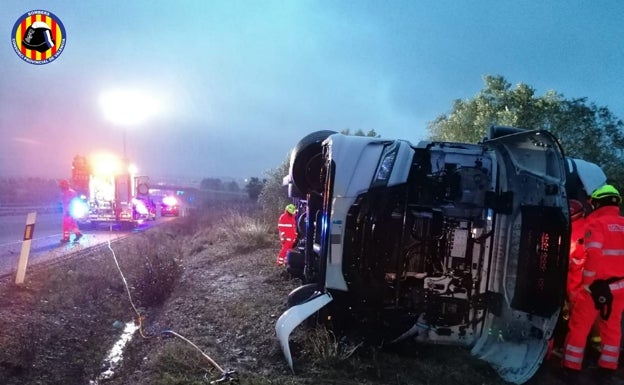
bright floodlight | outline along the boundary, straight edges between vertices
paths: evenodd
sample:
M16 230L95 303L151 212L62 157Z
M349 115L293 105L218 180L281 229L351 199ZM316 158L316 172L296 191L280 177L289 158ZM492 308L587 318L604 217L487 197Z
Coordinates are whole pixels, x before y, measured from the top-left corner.
M152 96L135 90L122 90L118 89L104 92L100 95L100 104L106 118L115 124L122 125L134 125L139 124L146 120L151 116L156 114L160 107L158 100Z

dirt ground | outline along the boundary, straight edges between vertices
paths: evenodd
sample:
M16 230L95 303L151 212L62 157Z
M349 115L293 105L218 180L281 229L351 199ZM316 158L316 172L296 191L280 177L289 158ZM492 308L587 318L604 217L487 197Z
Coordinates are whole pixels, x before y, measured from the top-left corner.
M292 374L285 361L275 336L275 322L285 309L286 295L300 283L288 278L280 268L273 266L278 244L245 252L236 250L227 241L209 235L210 231L205 229L192 235L181 235L180 231L171 228L149 235L136 234L132 241L141 245L112 245L128 284L127 290L109 249L58 265L31 269L25 285L17 287L8 280L0 282L0 384L10 385L59 384L163 385L168 384L203 384L235 380L242 384L429 384L500 385L505 384L488 365L471 357L466 349L440 346L413 346L394 351L361 346L348 356L333 350L338 346L330 336L300 327L290 337L296 372ZM109 366L104 364L107 354L122 333L122 324L139 319L133 305L141 316L141 327L125 347L122 361L114 368L112 378L104 379L101 375ZM558 358L553 356L527 384L534 385L560 385L565 383L557 377ZM588 368L583 375L585 384L596 384ZM224 377L215 365L232 372L231 377ZM167 296L159 298L155 288L163 288ZM620 368L618 381L624 382ZM127 291L134 297L131 304Z

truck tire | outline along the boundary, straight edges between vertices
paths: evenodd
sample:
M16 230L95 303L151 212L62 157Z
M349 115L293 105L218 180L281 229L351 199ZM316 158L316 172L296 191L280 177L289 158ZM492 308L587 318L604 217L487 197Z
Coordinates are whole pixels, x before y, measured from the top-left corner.
M337 132L328 130L324 130L314 132L306 136L299 141L291 152L290 167L291 179L293 183L304 195L314 191L319 192L322 188L322 181L320 180L321 170L323 165L322 154L322 142L331 135Z

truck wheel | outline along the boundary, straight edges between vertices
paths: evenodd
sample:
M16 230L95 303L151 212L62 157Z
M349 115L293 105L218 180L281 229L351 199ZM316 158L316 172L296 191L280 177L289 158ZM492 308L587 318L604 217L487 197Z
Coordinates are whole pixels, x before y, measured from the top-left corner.
M320 191L322 188L322 181L320 180L321 170L323 166L322 151L322 142L331 135L336 133L335 131L327 130L313 132L301 139L292 150L290 162L290 171L293 184L304 194L314 191Z

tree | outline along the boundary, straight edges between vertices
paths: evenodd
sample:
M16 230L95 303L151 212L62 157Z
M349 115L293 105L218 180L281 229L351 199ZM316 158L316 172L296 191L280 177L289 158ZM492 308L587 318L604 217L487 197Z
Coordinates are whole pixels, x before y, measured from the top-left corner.
M223 184L221 180L217 178L205 178L201 180L200 185L200 189L205 190L212 190L221 191L225 188L223 188Z
M549 130L559 138L566 155L591 161L601 166L611 182L617 186L624 186L624 171L621 166L624 156L624 123L616 117L605 107L598 107L584 98L568 99L554 91L548 91L544 96L536 96L534 89L522 82L514 88L501 76L488 76L484 77L485 87L472 99L454 101L450 113L440 115L427 126L432 140L451 141L475 143L483 139L490 125L500 125L531 129L542 129Z
M281 165L274 169L267 171L267 178L258 200L262 207L265 216L270 217L278 215L283 211L286 204L293 202L288 196L287 186L283 186L283 178L289 174L289 160L287 157Z
M246 191L250 199L254 201L257 201L260 194L266 181L267 180L260 181L260 179L256 177L251 177L245 187L245 191Z
M378 138L380 135L379 136L373 128L365 133L364 131L360 129L356 130L353 134L350 133L350 129L345 129L340 132L340 133L344 135L362 136Z
M225 190L229 192L240 192L240 187L236 181L229 181L225 186Z

